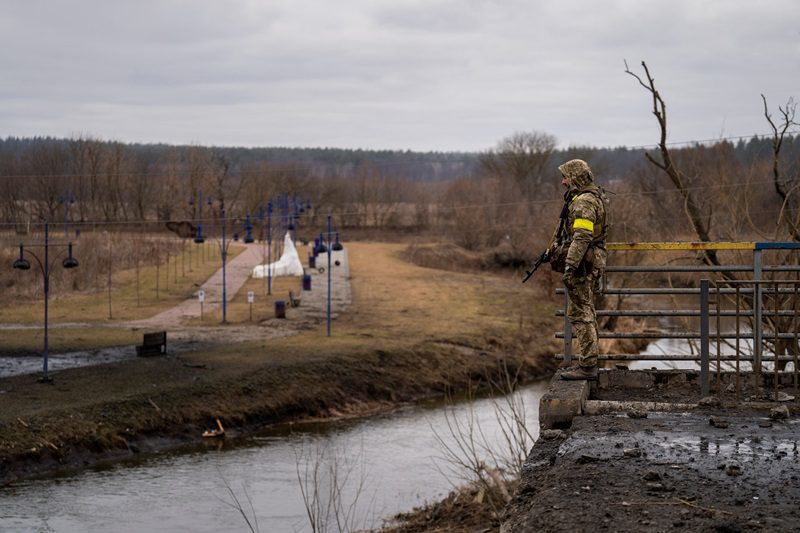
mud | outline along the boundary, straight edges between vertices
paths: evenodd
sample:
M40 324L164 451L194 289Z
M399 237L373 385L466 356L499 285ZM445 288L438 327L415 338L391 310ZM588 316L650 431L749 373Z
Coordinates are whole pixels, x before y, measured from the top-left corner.
M800 515L800 464L798 460L799 420L775 421L762 411L706 409L690 413L649 413L648 418L631 418L626 414L576 417L570 430L549 433L535 444L524 467L518 492L507 510L502 531L678 531L795 531ZM711 424L712 417L727 423Z
M48 358L48 368L49 372L92 365L120 362L135 356L135 350L133 346L124 348L116 347L104 349L56 354L50 354ZM41 372L43 367L42 356L36 352L26 354L6 355L0 356L0 377L4 377Z

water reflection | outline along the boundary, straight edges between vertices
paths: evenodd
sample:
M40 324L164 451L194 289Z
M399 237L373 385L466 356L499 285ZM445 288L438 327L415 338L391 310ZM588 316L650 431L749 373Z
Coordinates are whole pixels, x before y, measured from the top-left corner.
M762 437L742 438L715 438L713 441L703 435L699 437L687 437L673 438L664 442L659 442L657 446L662 454L667 456L672 454L677 455L685 452L725 458L737 458L743 461L752 461L757 459L772 458L779 455L787 457L791 451L796 457L797 453L797 442L792 440L774 440L766 447L762 442Z
M657 361L647 360L633 361L628 365L630 369L638 370L655 368L659 370L674 369L699 370L700 353L698 344L684 339L658 339L648 345L646 349L640 353L644 355L694 355L697 360L681 361ZM752 356L753 350L752 340L742 339L738 350L741 357ZM716 372L717 342L712 339L709 343L710 368ZM719 355L736 355L736 346L722 341L719 345ZM733 371L737 368L735 361L723 361L721 365L723 371ZM739 367L741 372L750 371L752 367L751 363L747 361L741 361ZM762 361L762 371L769 372L774 369L772 361ZM793 371L793 362L787 361L784 371ZM765 352L765 355L772 356L772 352Z

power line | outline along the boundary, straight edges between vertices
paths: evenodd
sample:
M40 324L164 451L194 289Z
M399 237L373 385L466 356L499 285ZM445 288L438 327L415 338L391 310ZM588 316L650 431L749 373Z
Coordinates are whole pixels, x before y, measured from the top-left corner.
M774 137L774 133L765 133L763 134L759 134L721 137L700 140L684 141L676 141L666 142L665 144L669 146L690 146L714 142L740 140L757 138L759 139L763 138ZM657 143L652 144L624 147L630 149L637 149L656 148L660 145ZM795 130L791 131L787 131L785 135L791 137L800 132L800 130Z

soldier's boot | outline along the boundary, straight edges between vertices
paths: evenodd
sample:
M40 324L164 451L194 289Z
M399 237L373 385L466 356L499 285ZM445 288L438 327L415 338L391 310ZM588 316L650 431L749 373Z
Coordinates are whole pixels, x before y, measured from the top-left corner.
M571 369L561 373L560 377L564 380L580 380L595 381L598 377L598 367L596 366L579 366L575 369Z

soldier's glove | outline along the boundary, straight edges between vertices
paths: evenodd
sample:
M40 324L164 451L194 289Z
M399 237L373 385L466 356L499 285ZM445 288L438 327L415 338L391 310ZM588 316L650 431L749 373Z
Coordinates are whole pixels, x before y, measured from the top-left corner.
M595 268L592 272L592 279L593 281L592 285L592 289L595 294L600 294L603 292L602 279L602 272Z
M576 285L575 274L575 269L571 266L567 266L563 275L562 278L564 285L568 290L574 289Z

